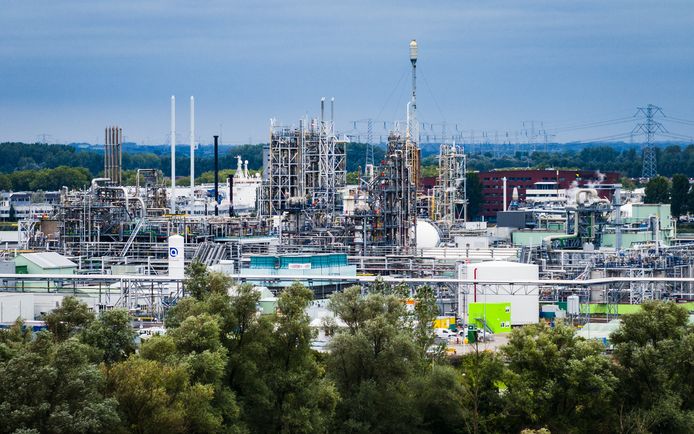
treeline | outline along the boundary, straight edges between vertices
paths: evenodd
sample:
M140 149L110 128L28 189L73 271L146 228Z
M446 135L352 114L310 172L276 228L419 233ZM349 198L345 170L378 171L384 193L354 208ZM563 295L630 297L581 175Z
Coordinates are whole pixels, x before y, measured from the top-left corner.
M641 176L642 164L641 152L634 147L620 151L609 146L584 147L581 151L519 153L495 157L491 152L468 154L468 170L489 170L495 168L522 167L544 168L548 167L563 168L585 168L603 171L616 171L625 176L635 178ZM95 150L83 150L63 145L1 143L0 148L0 173L10 174L18 171L52 169L60 166L85 168L93 178L103 173L103 153ZM683 147L674 145L656 149L659 174L668 177L678 173L694 178L694 145ZM237 165L236 155L249 162L249 169L262 170L262 144L225 147L220 150L219 164L221 169L234 170ZM147 152L123 152L123 170L132 170L143 168L159 169L166 176L170 176L170 153L158 154ZM346 170L351 173L350 179L356 179L356 170L365 165L367 145L362 143L349 143L346 147ZM200 153L196 158L196 173L211 172L214 168L214 159L209 153ZM190 176L190 160L186 152L179 152L176 159L178 177ZM423 176L437 176L437 155L430 155L423 159ZM373 146L374 161L377 165L384 159L385 149L381 146ZM45 189L54 190L63 186L56 182L48 182Z
M610 146L586 147L579 151L551 152L518 153L511 155L496 157L491 153L475 154L468 155L468 168L475 170L490 170L496 168L523 167L544 168L550 167L559 168L577 168L619 172L624 176L632 178L640 177L642 172L642 152L635 147L620 151ZM657 170L660 175L670 177L677 173L681 173L694 178L694 144L684 147L673 145L665 148L656 148ZM435 157L431 156L425 161L433 163Z
M57 190L65 186L72 189L77 188L84 188L88 186L92 178L92 174L86 168L76 167L59 166L52 169L40 169L22 170L11 172L6 174L0 173L0 191L50 191Z
M30 144L16 143L0 143L0 173L10 174L16 171L50 169L62 166L85 168L92 177L103 175L103 152L89 149L77 149L71 146L63 145ZM134 170L142 168L159 169L166 176L170 176L170 169L171 159L169 154L158 155L150 152L124 152L122 156L124 170ZM226 147L220 153L219 164L221 169L235 169L237 165L237 154L249 162L249 168L254 169L262 168L262 145L240 145L232 148ZM190 176L190 157L182 153L176 157L177 176ZM202 157L196 157L196 172L200 174L214 169L214 159L210 155ZM61 188L56 182L52 189Z
M500 352L478 351L449 360L435 344L430 324L437 311L433 289L425 286L416 290L414 310L405 308L409 289L377 283L365 297L358 286L332 296L329 306L341 322L324 320L323 329L334 336L325 354L310 349L314 334L305 311L312 299L312 291L297 283L280 293L276 315L257 316L256 309L260 294L244 284L228 295L229 279L195 264L189 271L187 285L192 297L179 301L166 318L167 334L144 340L138 350L133 343L134 334L126 310L109 310L96 317L76 299L66 298L61 307L46 316L49 331L33 336L19 324L0 333L0 433L95 433L99 432L170 433L439 433L552 432L575 433L652 432L689 433L694 425L693 375L694 335L686 310L672 303L645 303L641 312L624 317L620 330L613 335L614 354L605 356L603 345L576 337L573 328L560 324L553 328L541 324L515 329Z
M655 177L649 180L645 187L645 193L644 202L652 204L671 204L671 212L674 217L678 217L689 214L694 214L694 186L690 185L688 177L683 174L674 174L671 181L665 177L659 176Z

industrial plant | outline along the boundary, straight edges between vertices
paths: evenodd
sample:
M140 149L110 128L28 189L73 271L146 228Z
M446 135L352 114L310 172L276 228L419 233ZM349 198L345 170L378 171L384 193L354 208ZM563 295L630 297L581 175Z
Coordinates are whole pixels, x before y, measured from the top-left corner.
M296 280L310 287L318 300L354 284L367 288L378 280L415 287L425 284L434 287L441 316L460 326L475 325L491 334L544 319L566 316L579 323L611 320L650 299L694 302L694 244L679 236L669 205L646 205L621 186L617 173L600 174L589 170L519 169L492 170L478 173L485 201L480 222L468 218L467 154L464 145L451 140L441 141L437 161L438 175L433 185L424 186L421 170L420 125L417 115L417 41L410 42L411 92L404 113L405 120L392 125L382 161L369 160L359 169L356 182L347 182L346 155L350 139L336 130L334 98L316 100L317 116L300 118L293 126L271 119L261 173L253 173L239 155L236 167L219 167L219 136L214 136L214 183L195 183L195 100L190 96L190 186L176 185L176 98L171 96L171 175L169 184L159 170L137 169L135 185L123 185L123 128L110 125L104 132L104 176L93 179L87 188L47 193L40 205L17 193L2 196L3 209L12 206L19 221L16 239L4 239L0 267L0 322L12 322L19 316L32 321L51 309L66 295L77 295L97 312L120 306L157 324L186 292L184 268L197 261L240 282L248 282L262 289L270 306L280 292ZM234 174L220 180L221 169L235 169ZM501 306L500 316L492 318L488 313Z

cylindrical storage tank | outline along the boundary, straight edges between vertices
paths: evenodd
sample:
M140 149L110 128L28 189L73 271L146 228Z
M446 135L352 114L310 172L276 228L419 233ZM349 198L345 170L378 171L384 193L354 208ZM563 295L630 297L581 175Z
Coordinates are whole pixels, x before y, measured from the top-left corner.
M520 325L537 323L539 319L539 289L536 283L523 285L523 281L537 282L539 278L539 265L505 261L488 261L480 263L469 263L462 265L466 268L463 275L474 283L465 285L466 295L466 307L471 303L511 303L511 325ZM484 282L504 282L502 283L488 283Z
M185 272L184 238L179 235L173 235L168 238L168 266L169 276L175 278L184 278Z
M572 315L579 315L580 313L580 309L579 296L577 295L572 295L567 297L567 314Z

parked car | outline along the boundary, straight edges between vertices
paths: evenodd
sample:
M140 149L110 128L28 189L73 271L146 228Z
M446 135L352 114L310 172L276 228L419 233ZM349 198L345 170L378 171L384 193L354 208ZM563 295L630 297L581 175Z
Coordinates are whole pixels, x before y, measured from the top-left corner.
M436 336L440 338L448 339L456 336L456 332L453 331L448 329L438 328L435 331Z

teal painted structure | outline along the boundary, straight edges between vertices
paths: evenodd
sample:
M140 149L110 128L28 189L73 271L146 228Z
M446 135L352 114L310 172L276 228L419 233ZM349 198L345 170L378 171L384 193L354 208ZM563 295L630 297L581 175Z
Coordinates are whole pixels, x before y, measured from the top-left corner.
M350 265L346 254L338 253L331 254L297 255L251 255L249 267L240 269L241 276L262 275L287 278L282 280L262 281L250 280L248 281L274 289L280 289L288 286L297 281L301 282L313 289L317 293L323 295L354 283L349 281L341 282L322 281L316 278L323 276L356 276L356 265Z

